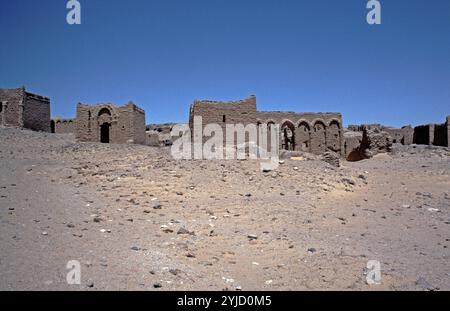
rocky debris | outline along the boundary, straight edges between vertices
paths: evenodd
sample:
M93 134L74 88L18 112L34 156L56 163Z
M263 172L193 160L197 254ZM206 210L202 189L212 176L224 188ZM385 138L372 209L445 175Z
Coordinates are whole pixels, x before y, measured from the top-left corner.
M93 288L94 286L94 282L92 280L88 280L86 284L87 287L89 288Z
M331 151L326 151L328 152L323 153L320 158L323 161L335 167L340 167L340 155L335 152Z
M361 154L364 158L368 159L379 153L384 153L392 151L392 139L388 133L377 129L370 130L365 127L363 131L363 136L360 149Z
M162 284L159 282L153 284L153 288L158 289L158 288L162 288Z
M179 235L195 235L194 232L192 232L182 227L177 231L178 236Z
M391 152L392 150L392 139L389 133L381 130L380 128L374 127L362 126L362 133L358 132L348 131L344 133L344 146L346 159L349 161L358 161L364 159L369 159L377 154Z

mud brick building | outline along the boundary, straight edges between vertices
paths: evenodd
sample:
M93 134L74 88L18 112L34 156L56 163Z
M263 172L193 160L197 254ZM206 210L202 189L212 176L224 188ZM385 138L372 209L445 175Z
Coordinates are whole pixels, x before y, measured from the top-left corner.
M18 127L25 128L37 131L50 132L50 98L27 92L23 86L22 88L12 89L0 89L0 126L11 127Z
M414 138L413 140L415 144L420 144L440 146L450 147L450 116L447 116L445 123L441 124L434 124L420 125L414 128Z
M51 120L51 131L52 133L61 134L68 134L75 133L76 129L75 128L75 124L76 120L74 119L66 119L56 118Z
M213 123L221 125L224 133L224 139L226 135L225 128L227 124L244 124L242 125L254 124L258 126L269 126L277 123L280 127L280 150L299 151L321 154L327 151L331 150L339 154L343 153L343 136L342 117L340 113L309 113L287 112L261 112L257 110L256 100L256 96L251 96L243 100L227 102L204 100L197 100L191 105L190 110L189 126L193 134L194 126L194 116L201 116L203 127L207 124Z
M109 103L93 105L88 105L80 103L77 106L77 112L75 125L76 137L79 141L86 142L118 143L116 144L126 143L145 144L146 140L145 112L130 101L128 104L119 107Z

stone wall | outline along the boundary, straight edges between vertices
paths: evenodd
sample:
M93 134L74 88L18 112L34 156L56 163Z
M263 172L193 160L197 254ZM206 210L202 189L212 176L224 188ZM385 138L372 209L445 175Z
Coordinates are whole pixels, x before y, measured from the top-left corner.
M1 104L0 113L0 125L5 126L22 127L37 131L50 132L50 98L27 92L22 86L22 88L12 89L0 89L0 100Z
M205 100L201 101L195 101L190 109L190 117L189 124L193 136L194 123L193 125L194 116L202 116L203 129L206 124L219 124L223 132L225 142L226 134L225 128L227 124L241 124L245 126L250 124L254 124L258 126L266 126L272 124L276 124L280 125L281 134L280 141L280 148L285 150L302 151L321 154L329 150L331 150L343 155L343 144L342 117L340 113L308 113L286 112L261 112L257 111L256 100L256 96L251 96L243 100L227 102L222 102ZM210 137L203 137L203 141L208 140Z
M76 138L80 141L89 142L122 143L126 143L145 144L146 140L145 129L145 112L130 101L127 105L119 107L109 103L93 105L88 105L79 103L77 106L77 115L75 124L76 134Z

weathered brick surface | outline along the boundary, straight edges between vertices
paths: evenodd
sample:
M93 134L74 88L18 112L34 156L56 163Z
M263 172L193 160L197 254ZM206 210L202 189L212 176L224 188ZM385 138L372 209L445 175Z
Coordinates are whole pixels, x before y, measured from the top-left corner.
M88 105L79 103L77 106L77 115L75 125L76 138L80 141L101 142L101 126L105 124L109 126L109 143L126 143L145 144L146 140L145 129L145 112L130 101L127 105L119 107L109 103L93 105Z
M4 126L22 127L37 131L50 132L50 100L46 97L26 92L25 88L19 88L15 89L0 89L0 101L2 104L0 119L0 124Z
M410 126L405 126L401 128L382 127L382 130L386 132L392 137L393 143L400 143L404 145L409 145L413 143L414 131L414 129Z
M76 129L75 128L76 119L60 119L58 118L51 121L52 127L52 132L56 133L57 134L64 134L75 133Z

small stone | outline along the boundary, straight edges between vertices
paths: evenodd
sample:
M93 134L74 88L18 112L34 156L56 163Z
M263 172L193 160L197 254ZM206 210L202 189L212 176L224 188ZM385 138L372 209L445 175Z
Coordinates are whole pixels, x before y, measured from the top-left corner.
M48 234L48 232L44 231L43 230L42 235L47 236Z
M178 269L170 269L169 272L174 275L176 276L177 275L182 271Z
M190 252L189 251L186 255L186 257L191 258L195 258L196 257L195 254L194 254Z
M249 234L247 237L251 240L255 240L258 239L258 236L253 234Z
M182 235L192 234L191 233L191 232L186 229L182 227L183 228L180 228L177 232L177 234Z
M93 288L94 286L94 282L92 280L88 280L87 284L85 285L89 288Z
M159 283L154 283L153 286L155 288L162 288L162 284L158 282Z
M140 248L136 246L132 246L134 247L131 247L131 250L135 251L139 251L140 249Z
M310 253L315 253L317 250L314 248L308 248L307 252L308 251Z

